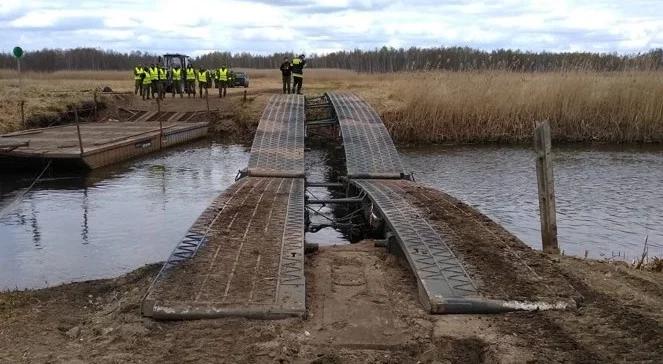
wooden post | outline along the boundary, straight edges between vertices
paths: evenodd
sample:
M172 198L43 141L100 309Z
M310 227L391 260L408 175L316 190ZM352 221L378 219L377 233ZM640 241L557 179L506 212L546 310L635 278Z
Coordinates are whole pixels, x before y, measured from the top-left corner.
M94 121L97 121L97 116L98 118L97 111L97 90L95 90L93 95L94 109Z
M83 155L84 151L82 140L82 138L80 128L79 117L77 107L75 107L74 110L75 121L76 125L78 138L80 151L81 155Z
M209 103L208 93L206 92L205 96L206 102L207 112L208 116L208 120L211 124L211 115Z
M247 90L244 90L243 97L243 102L246 102L247 100Z
M20 100L20 108L21 120L24 130L26 127L25 117L24 110L24 106L25 102L24 100Z
M556 219L556 210L551 145L551 132L548 120L536 124L534 135L534 141L536 153L536 165L538 185L539 205L541 224L541 228L543 251L547 253L559 254Z
M23 85L21 67L21 63L20 58L17 58L17 68L19 84L19 93L21 100L23 97Z
M24 112L24 100L23 85L21 67L21 63L20 58L21 57L17 58L17 69L19 85L19 97L21 101L20 100L21 118L23 127L25 130L26 126Z
M159 148L161 151L162 147L163 129L162 117L161 119L160 114L160 100L158 97L156 101L157 103L157 116L159 116L159 124L160 128L159 139Z

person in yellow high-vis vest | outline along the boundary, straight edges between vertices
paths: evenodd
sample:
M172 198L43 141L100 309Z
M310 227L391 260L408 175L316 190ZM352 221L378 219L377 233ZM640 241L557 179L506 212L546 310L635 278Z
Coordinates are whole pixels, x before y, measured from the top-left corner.
M153 98L157 97L154 95L158 93L159 82L158 73L158 67L153 64L151 64L148 71L151 79L151 87L150 87L152 99Z
M190 63L185 70L186 82L186 89L188 97L190 97L192 93L195 99L196 93L196 72L192 65Z
M150 99L152 79L149 71L149 67L145 67L144 69L143 67L142 82L142 91L141 93L143 100L148 99Z
M229 70L226 65L225 65L218 69L217 74L217 82L219 90L219 97L225 97L227 93Z
M141 97L142 95L142 85L144 73L143 72L143 66L140 64L134 68L135 94L136 95L140 94Z
M208 72L205 68L201 68L198 70L197 77L199 89L199 93L201 98L203 97L203 89L206 97L208 93Z
M291 70L293 78L293 93L301 94L301 90L303 82L303 69L306 63L304 53L298 57L293 58Z
M163 100L163 99L165 95L165 89L167 80L167 76L166 69L160 65L157 65L157 75L158 79L157 88L158 97Z
M182 70L179 66L175 66L172 70L171 72L172 76L172 97L174 98L176 93L178 93L182 98L183 96L182 90L181 88L182 74Z

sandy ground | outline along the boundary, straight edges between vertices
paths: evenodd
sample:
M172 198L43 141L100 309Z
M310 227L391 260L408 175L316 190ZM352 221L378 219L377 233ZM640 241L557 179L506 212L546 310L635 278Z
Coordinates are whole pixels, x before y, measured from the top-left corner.
M380 363L605 362L659 362L663 355L662 274L636 271L617 265L565 257L559 259L559 269L583 296L581 307L572 310L494 315L463 315L433 316L426 313L418 303L413 277L395 256L387 254L383 248L375 248L370 240L355 245L324 248L307 258L307 297L309 313L307 320L292 319L271 321L233 318L182 322L159 322L141 317L139 307L143 294L159 268L155 264L116 279L75 283L37 291L0 294L0 362L17 363L65 362L70 363L171 363L194 362L245 363L255 362L330 363L359 362Z

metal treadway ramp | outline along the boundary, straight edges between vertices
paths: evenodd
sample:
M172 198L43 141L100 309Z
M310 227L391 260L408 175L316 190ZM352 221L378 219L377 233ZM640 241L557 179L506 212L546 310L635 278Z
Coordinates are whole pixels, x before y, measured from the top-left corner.
M248 169L248 176L277 177L304 177L305 173L304 156L304 137L305 133L304 124L305 116L304 103L304 95L272 95L261 117L252 146Z
M347 92L328 92L327 96L332 104L341 129L346 160L347 174L348 178L381 178L385 179L402 178L404 174L403 167L399 155L391 138L381 119L372 107L365 101L353 93Z
M463 303L465 297L478 297L477 290L461 263L443 239L402 195L398 190L399 184L412 182L401 180L353 180L354 184L366 192L385 218L385 222L394 234L405 257L417 279L421 304L432 313L440 313L455 309L449 305Z
M189 319L237 316L264 318L277 318L305 315L304 234L304 180L297 178L265 178L247 177L240 180L219 196L194 224L181 243L177 246L153 283L144 299L142 309L144 315L159 319Z

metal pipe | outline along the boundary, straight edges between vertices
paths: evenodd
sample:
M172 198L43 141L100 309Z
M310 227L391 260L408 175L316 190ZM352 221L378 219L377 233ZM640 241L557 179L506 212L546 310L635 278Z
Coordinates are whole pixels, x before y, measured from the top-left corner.
M335 119L321 119L323 120L319 120L311 121L306 123L307 126L323 126L334 125L338 124L338 121Z
M315 108L327 108L331 107L331 104L315 104L311 105L307 105L306 108L310 109Z
M336 182L307 182L306 185L308 187L342 187L346 185L344 183Z
M309 204L325 204L329 203L331 204L335 203L339 204L348 203L346 204L353 203L361 203L363 200L363 198L339 198L337 199L315 199L311 200L311 199L306 202Z

